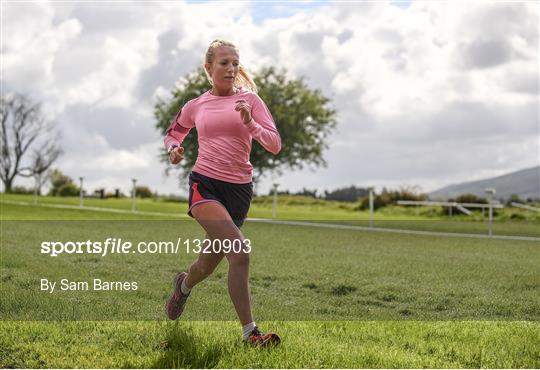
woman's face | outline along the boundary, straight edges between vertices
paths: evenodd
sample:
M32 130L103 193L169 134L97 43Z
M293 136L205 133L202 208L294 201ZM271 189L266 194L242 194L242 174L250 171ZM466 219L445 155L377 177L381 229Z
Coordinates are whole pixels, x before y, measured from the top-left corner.
M236 77L239 71L239 55L235 48L227 46L219 46L214 51L214 58L211 64L205 64L205 67L212 78L214 86L219 89L232 89Z

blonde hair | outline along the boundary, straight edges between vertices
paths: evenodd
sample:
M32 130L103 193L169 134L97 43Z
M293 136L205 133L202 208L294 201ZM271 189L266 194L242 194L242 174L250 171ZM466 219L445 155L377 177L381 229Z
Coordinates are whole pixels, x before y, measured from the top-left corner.
M254 92L257 92L257 86L244 67L240 64L238 73L236 77L234 82L234 86L238 88L242 87ZM226 40L216 39L210 44L205 55L205 63L212 64L214 57L214 50L219 47L224 46L234 48L238 53L238 48L232 43ZM214 84L211 77L205 68L205 72L208 80L210 84Z

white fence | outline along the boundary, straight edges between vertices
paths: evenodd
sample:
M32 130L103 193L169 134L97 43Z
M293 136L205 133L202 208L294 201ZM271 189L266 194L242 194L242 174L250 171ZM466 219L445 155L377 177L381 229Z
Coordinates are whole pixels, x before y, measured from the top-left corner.
M510 204L515 207L525 209L530 211L539 212L540 212L540 208L535 207L519 203L513 202Z
M449 215L452 216L452 206L458 209L462 212L470 216L473 213L466 208L481 208L484 216L484 212L486 208L489 210L489 224L488 235L491 236L493 235L493 208L504 208L504 205L496 201L492 201L486 204L480 203L469 203L447 202L425 201L409 201L401 200L396 202L399 205L431 206L444 206L449 207Z

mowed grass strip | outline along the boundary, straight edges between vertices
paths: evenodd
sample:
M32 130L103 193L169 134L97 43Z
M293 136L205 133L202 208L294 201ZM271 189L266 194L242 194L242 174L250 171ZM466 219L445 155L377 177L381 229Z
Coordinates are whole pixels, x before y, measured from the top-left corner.
M98 211L86 209L68 209L27 205L12 204L6 203L0 203L1 210L0 217L0 221L9 221L38 220L42 221L57 220L61 221L80 220L120 220L124 221L133 220L174 220L179 218L163 215L143 215L126 211L125 213L102 211Z
M482 218L478 212L473 216L459 216L449 217L441 214L439 209L432 207L422 207L418 209L395 206L388 206L374 213L375 227L427 231L482 234L487 236L489 225L486 218ZM319 200L303 197L285 196L278 204L277 220L315 221L368 226L370 215L368 211L356 209L352 203ZM95 199L84 200L84 206L124 211L125 216L111 212L100 213L101 219L172 219L185 218L188 207L187 202L177 201L168 201L164 198L150 199L137 199L137 212L158 212L164 215L131 214L132 200L127 198ZM505 209L492 226L494 235L507 235L540 237L540 214L520 209ZM75 207L79 205L79 197L40 197L38 206L32 206L33 199L30 195L2 194L0 198L6 201L28 202L32 208L49 209L41 206L60 204ZM247 217L268 219L272 218L272 203L267 201L268 196L254 199ZM41 219L32 212L23 210L14 214L10 211L2 212L1 219ZM85 219L84 212L90 212L86 218L96 218L90 210L71 210L71 214L78 219ZM50 219L61 219L62 213L50 213ZM11 207L9 203L1 203L0 207ZM514 220L516 214L522 218Z
M538 351L539 323L519 322L350 322L345 321L327 322L259 322L263 327L278 331L282 337L282 343L278 348L256 349L246 347L240 342L240 326L234 322L145 322L0 322L0 366L4 368L69 368L73 367L98 368L424 368L538 368L540 364Z

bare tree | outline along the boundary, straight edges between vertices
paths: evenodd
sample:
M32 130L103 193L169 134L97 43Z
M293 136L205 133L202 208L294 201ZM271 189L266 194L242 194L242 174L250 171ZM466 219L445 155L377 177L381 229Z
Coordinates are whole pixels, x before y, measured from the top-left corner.
M1 144L0 175L6 193L11 191L14 179L18 176L29 177L40 177L41 186L45 180L41 179L61 153L61 148L56 144L58 136L53 131L53 124L45 119L42 113L40 104L32 102L27 96L11 93L0 97ZM28 154L32 148L34 157L28 159Z
M30 167L20 169L23 171L27 170L30 176L34 177L35 181L35 191L36 195L41 195L41 187L47 182L51 175L51 166L62 153L62 150L57 147L54 143L47 143L45 147L40 149L41 151L34 150ZM22 176L26 176L26 172L25 174Z

